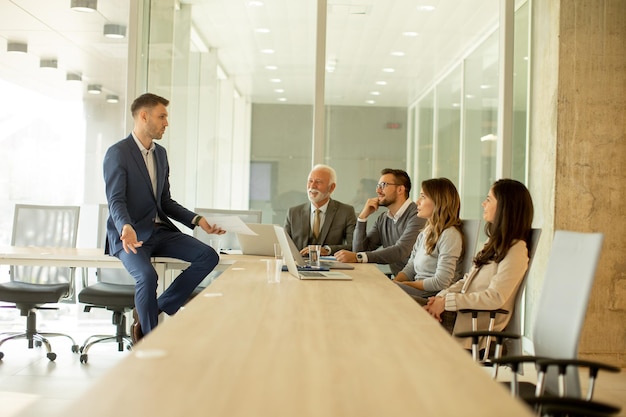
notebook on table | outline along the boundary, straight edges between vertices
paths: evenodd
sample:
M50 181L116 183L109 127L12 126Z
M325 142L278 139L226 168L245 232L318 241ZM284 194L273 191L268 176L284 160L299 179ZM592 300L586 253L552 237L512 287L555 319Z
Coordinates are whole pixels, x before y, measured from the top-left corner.
M288 272L295 277L304 280L352 280L352 277L339 271L333 271L313 270L310 266L308 270L299 270L294 257L296 253L301 256L292 241L290 246L290 238L285 231L283 227L276 225L274 227L276 236L283 252L284 261L287 267ZM292 249L292 245L295 250Z
M247 255L274 256L274 243L279 243L274 228L274 224L247 223L246 225L257 235L242 234L238 233L237 236L243 254Z

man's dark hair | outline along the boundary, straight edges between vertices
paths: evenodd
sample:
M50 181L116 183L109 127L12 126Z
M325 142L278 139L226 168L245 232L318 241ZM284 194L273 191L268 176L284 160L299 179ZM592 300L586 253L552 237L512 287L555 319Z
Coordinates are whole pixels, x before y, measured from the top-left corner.
M142 108L153 108L159 104L162 104L167 107L169 103L169 100L154 94L150 93L145 93L135 99L131 106L131 114L134 118L138 111Z
M411 188L411 181L409 176L405 170L386 168L381 171L381 175L385 175L390 174L394 176L394 180L395 184L402 185L405 187L405 197L408 199Z

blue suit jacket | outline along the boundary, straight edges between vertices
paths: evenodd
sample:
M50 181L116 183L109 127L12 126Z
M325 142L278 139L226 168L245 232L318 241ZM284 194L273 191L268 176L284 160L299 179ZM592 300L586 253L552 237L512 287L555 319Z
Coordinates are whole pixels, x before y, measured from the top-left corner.
M165 148L155 143L156 148L154 152L156 166L157 184L156 199L152 190L152 186L143 156L132 136L128 137L111 146L106 153L103 164L103 169L106 193L110 214L107 223L107 239L105 252L115 255L123 248L120 238L121 231L124 224L130 224L136 231L138 240L146 242L154 232L154 220L157 214L160 221L177 230L170 218L193 228L192 221L196 214L182 206L171 198L169 180L169 167Z

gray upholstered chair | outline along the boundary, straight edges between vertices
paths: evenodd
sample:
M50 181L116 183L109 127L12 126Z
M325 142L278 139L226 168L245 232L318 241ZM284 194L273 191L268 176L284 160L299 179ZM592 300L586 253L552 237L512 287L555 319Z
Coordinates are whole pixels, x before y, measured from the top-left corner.
M463 273L468 272L472 266L473 259L477 251L480 229L481 219L463 219L463 240L464 238L463 247L464 251L463 256L462 266L461 266Z
M45 310L58 309L48 304L58 303L63 299L74 299L75 268L69 268L31 265L23 266L10 266L10 281L0 284L0 301L11 303L9 307L19 309L22 316L26 317L26 328L24 332L16 332L3 333L3 337L0 341L0 346L7 341L20 338L28 339L28 348L42 345L46 347L48 360L53 361L58 357L52 350L48 337L62 336L71 339L73 352L78 352L78 347L71 336L61 333L41 332L37 331L37 310ZM11 246L55 247L74 248L76 244L80 207L76 206L49 206L19 204L15 206ZM5 355L0 351L0 360Z
M83 274L83 288L79 293L78 298L79 302L85 304L84 311L89 312L94 308L106 309L112 312L112 324L115 325L116 331L115 335L93 335L88 337L80 348L80 363L87 363L89 349L96 344L108 342L118 343L118 351L123 351L125 344L127 349L131 349L132 341L127 329L126 313L130 312L134 307L135 281L124 268L97 268L96 273L97 282L89 284L87 274ZM103 204L99 206L98 235L98 247L104 248L106 237L106 224L108 217L108 206Z

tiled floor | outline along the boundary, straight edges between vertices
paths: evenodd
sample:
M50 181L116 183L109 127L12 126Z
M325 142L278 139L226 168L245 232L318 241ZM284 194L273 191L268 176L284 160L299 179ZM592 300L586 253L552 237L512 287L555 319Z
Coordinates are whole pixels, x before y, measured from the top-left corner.
M5 357L0 362L0 417L9 417L54 416L62 410L94 381L123 358L128 352L118 352L117 345L110 343L98 344L89 349L88 364L81 364L77 353L71 351L71 341L64 337L55 337L49 339L57 358L53 363L47 359L45 347L28 349L26 340L20 339L5 342L0 348ZM114 334L115 328L111 323L111 313L103 310L94 310L90 313L77 312L75 307L63 306L62 310L57 312L41 312L39 322L39 331L57 331L70 334L80 346L87 337L93 334ZM13 310L1 309L0 330L19 331L25 324L25 320ZM53 329L45 327L51 322L44 319L46 314L60 314L62 320L53 322L62 327Z
M53 348L59 357L52 363L47 359L43 348L27 349L25 340L10 341L2 345L0 349L5 355L0 364L0 417L29 417L54 416L61 412L72 400L76 398L96 380L127 355L127 352L118 352L115 344L108 343L94 346L89 352L89 360L87 364L80 363L78 354L71 352L71 342L65 338L50 338ZM100 311L87 315L81 312L66 311L65 315L74 320L66 320L67 323L74 323L58 330L69 332L80 345L87 336L96 333L111 333L114 329L110 322L110 312ZM602 373L598 380L596 398L623 407L620 416L626 416L626 368L619 374ZM9 320L4 312L0 318L1 328L6 329L7 321L18 327L21 323L19 316ZM534 372L526 372L524 379L532 379ZM506 378L506 371L500 373L500 379Z

